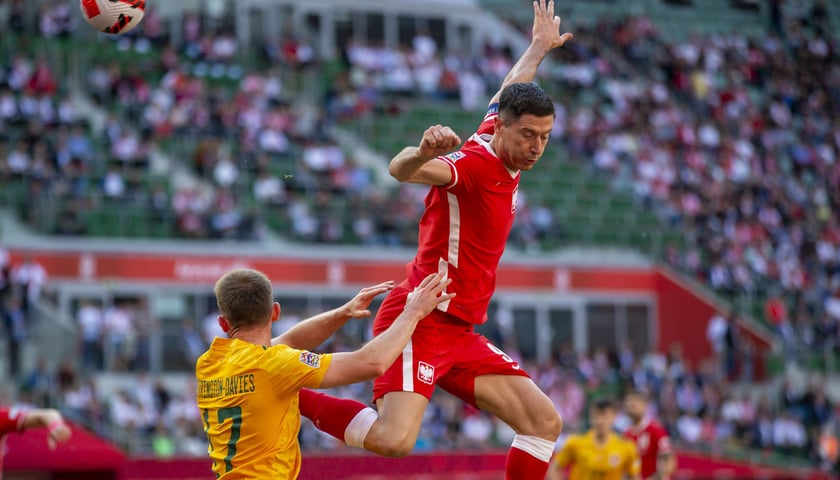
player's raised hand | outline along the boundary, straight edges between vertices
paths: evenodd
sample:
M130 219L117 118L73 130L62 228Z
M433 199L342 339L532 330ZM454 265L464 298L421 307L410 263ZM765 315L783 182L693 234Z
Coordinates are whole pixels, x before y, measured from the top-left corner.
M438 125L430 126L424 133L418 149L418 155L423 158L432 159L450 152L461 144L461 139L450 127Z
M427 276L407 297L405 311L415 310L425 316L435 309L437 305L454 297L456 293L444 293L445 288L450 284L452 280L447 278L444 272L440 272Z
M571 33L560 33L561 18L554 14L554 0L537 0L533 2L534 14L534 20L532 34L532 43L549 50L561 47L574 37Z
M369 317L372 314L368 308L375 297L391 290L395 287L395 282L389 281L377 285L364 288L352 299L342 307L346 315L351 318L357 319Z

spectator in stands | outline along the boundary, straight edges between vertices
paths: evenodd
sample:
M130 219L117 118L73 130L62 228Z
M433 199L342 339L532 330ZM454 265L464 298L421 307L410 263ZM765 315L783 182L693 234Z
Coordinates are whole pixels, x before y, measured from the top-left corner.
M706 337L711 346L712 351L718 364L719 371L724 371L726 360L726 338L728 327L726 315L717 311L709 321L706 331Z
M21 373L20 369L22 352L21 348L25 342L28 332L29 327L26 313L23 308L23 302L19 295L10 295L3 302L3 316L4 330L8 340L8 356L7 356L10 374L15 376Z
M773 443L774 447L780 449L787 454L802 453L808 442L808 438L803 424L787 412L783 412L781 416L777 418L773 421Z
M206 345L200 334L196 329L195 320L192 318L184 318L181 323L181 331L180 338L183 344L180 350L184 356L184 365L190 366L194 365L197 359L206 349Z
M104 321L106 368L119 371L128 369L133 363L136 357L136 331L131 313L124 301L117 300L104 311Z
M53 392L54 382L47 366L46 358L39 358L34 369L25 376L21 389L27 393L33 405L40 408L45 408L51 406L51 396Z
M38 302L43 288L47 281L47 273L43 266L36 260L32 257L27 255L24 259L22 263L13 268L11 274L12 283L20 289L20 298L22 302L21 306L25 315L30 315L32 305Z

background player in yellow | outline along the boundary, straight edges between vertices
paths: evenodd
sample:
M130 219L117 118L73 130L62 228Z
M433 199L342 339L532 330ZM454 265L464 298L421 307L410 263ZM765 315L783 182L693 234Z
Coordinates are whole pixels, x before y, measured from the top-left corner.
M590 416L591 430L582 435L571 435L555 457L549 472L549 480L565 479L565 469L570 466L568 480L640 480L640 464L635 445L614 432L612 426L616 417L616 407L608 400L599 400L591 407Z
M328 388L367 380L380 376L404 349L417 323L441 302L454 296L442 293L449 283L442 274L431 275L409 295L404 312L393 326L357 351L322 355L295 349L281 343L285 339L297 344L311 344L334 331L336 315L327 314L302 323L271 342L271 324L280 316L280 305L274 301L270 280L256 270L240 269L231 271L218 280L214 289L220 314L218 323L230 338L217 338L196 363L197 397L209 443L208 451L213 462L212 470L220 479L295 479L299 473L301 460L297 437L300 425L298 391L302 388ZM375 296L390 289L392 284L383 284L360 292L362 311Z

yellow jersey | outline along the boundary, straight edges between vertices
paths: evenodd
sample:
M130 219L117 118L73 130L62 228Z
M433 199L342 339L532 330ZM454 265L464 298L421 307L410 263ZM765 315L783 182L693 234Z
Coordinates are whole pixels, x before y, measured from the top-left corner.
M319 388L332 359L330 354L321 355L280 345L265 347L240 340L216 337L207 352L199 357L196 363L197 402L209 442L208 451L213 462L212 469L218 479L296 479L300 471L301 455L297 438L300 426L298 395L300 388Z
M555 468L565 468L571 464L569 480L621 480L625 476L634 478L640 474L640 461L635 445L631 442L613 433L609 435L606 442L601 446L596 443L594 433L590 431L582 435L571 435L561 449L554 458Z

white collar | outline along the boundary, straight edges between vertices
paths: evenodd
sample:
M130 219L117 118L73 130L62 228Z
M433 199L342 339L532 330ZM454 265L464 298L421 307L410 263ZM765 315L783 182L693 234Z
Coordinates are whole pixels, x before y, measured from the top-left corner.
M491 141L493 136L489 134L476 134L478 133L472 135L472 140L483 147L489 153L501 161L491 145ZM513 170L509 168L503 164L504 167L511 176L513 179L520 173L519 170Z

